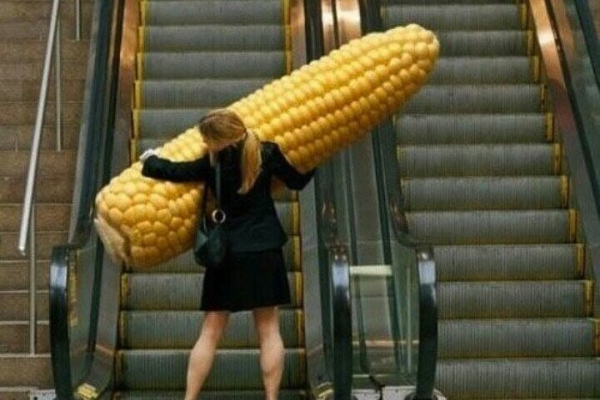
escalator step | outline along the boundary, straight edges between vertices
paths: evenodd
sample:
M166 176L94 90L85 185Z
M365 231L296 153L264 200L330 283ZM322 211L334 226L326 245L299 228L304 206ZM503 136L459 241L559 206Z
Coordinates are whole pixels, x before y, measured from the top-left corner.
M202 390L202 400L264 400L264 391L206 391ZM116 393L114 399L117 400L143 400L147 399L156 400L179 400L185 397L185 393L176 391L166 392L133 391L121 393ZM306 393L300 390L296 391L288 390L279 391L279 400L305 400L308 398Z
M479 246L435 246L436 273L439 281L532 280L554 280L581 279L583 274L584 252L584 246L580 244L546 244L542 245L501 245Z
M429 80L429 84L452 84L456 85L463 84L530 84L532 79L532 63L530 58L525 56L518 57L449 57L438 60Z
M191 251L187 251L179 256L153 267L149 270L145 268L139 269L134 266L128 267L130 272L157 273L165 273L163 272L175 273L198 272L200 268L195 262L193 254ZM284 262L288 271L301 271L301 245L299 236L291 236L288 241L283 247ZM285 191L290 195L295 192ZM283 199L286 201L290 199Z
M594 355L594 339L595 329L593 319L529 319L527 320L443 320L439 322L439 357L443 359L458 358L463 358L558 357L589 357Z
M478 57L491 56L495 57L510 56L524 56L530 54L533 43L533 37L531 32L525 31L466 31L444 31L436 32L440 46L441 57L474 56ZM393 24L389 24L389 28L396 26Z
M263 78L269 76L279 76L286 73L286 55L281 51L245 52L208 52L145 53L141 55L142 59L143 71L142 75L144 80L189 79L240 79Z
M144 51L149 53L160 52L185 51L189 52L208 51L277 51L285 48L285 28L281 25L234 25L230 26L216 25L207 25L191 26L154 26L144 27Z
M443 319L483 318L564 318L587 317L589 312L585 304L586 292L586 281L529 281L527 282L476 282L472 283L456 282L446 282L438 284L439 304L439 317Z
M163 274L155 273L149 274L138 273L134 274L123 274L121 286L121 310L198 310L200 306L204 273ZM302 307L302 276L300 272L288 272L288 279L292 303L281 308L297 308Z
M553 175L559 172L558 158L560 151L560 145L532 144L509 144L495 145L482 145L403 146L398 148L399 172L401 176L413 178L422 177L480 176L501 175L524 176Z
M509 115L495 114L450 114L436 115L402 114L397 118L396 129L397 144L481 144L488 143L492 144L513 143L546 143L546 120L543 114L513 114Z
M476 4L480 5L499 4L509 4L514 5L515 1L513 0L386 0L386 5L407 5L412 4L421 5L430 4L434 5L445 4Z
M204 319L204 313L197 311L122 311L120 322L120 340L122 349L164 348L177 349L191 349L198 338L200 327ZM226 332L218 347L222 348L258 348L258 340L251 312L240 312L231 314ZM303 312L299 310L283 309L280 313L280 326L282 339L286 348L303 346Z
M181 133L187 129L197 124L198 120L213 109L227 106L230 104L224 103L222 104L214 104L209 108L173 109L152 109L148 110L144 109L138 110L134 110L134 119L139 118L140 131L143 132L143 138L159 138L170 139ZM139 117L135 115L139 112Z
M575 227L571 226L572 214L567 210L536 210L514 211L448 211L426 212L407 212L408 229L414 237L426 243L439 244L506 244L569 243L575 240Z
M508 84L504 85L432 85L426 86L406 105L404 112L408 113L429 114L476 114L537 113L541 112L541 86L533 84Z
M568 189L567 178L563 176L540 176L536 177L476 177L454 178L426 178L402 179L402 190L404 201L404 210L409 211L466 210L532 209L549 209L566 207L568 202Z
M242 0L214 1L205 0L200 2L180 1L147 1L145 13L146 17L145 23L149 25L223 24L239 24L243 25L256 24L267 24L282 25L284 18L284 8L285 2L278 0Z
M521 29L521 19L520 8L513 4L473 5L455 5L437 4L435 5L391 5L384 8L383 17L387 24L394 25L407 25L415 23L433 31L446 30L516 30Z
M520 359L472 360L443 360L439 362L436 386L447 397L453 399L511 399L518 393L519 398L583 398L600 396L600 359L562 358L554 359L547 359Z
M273 79L264 77L263 78L218 80L212 79L178 80L160 80L136 82L136 84L141 85L141 100L144 108L148 109L157 108L209 108L216 104L228 105L258 89ZM281 73L285 73L283 67Z
M117 387L126 390L180 390L185 387L186 371L190 350L127 350L118 352L118 378ZM217 350L212 368L203 388L207 390L254 390L263 388L263 384L258 349ZM286 349L284 369L281 384L281 389L302 389L305 384L305 349Z

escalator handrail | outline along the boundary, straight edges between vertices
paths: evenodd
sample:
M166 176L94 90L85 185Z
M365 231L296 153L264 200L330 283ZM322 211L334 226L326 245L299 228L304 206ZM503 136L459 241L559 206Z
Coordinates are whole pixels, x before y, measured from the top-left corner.
M376 169L384 171L376 176L385 178L377 180L378 192L383 194L383 198L387 198L387 212L391 221L390 229L399 244L414 251L419 281L419 347L416 389L416 399L430 399L435 398L434 391L437 362L438 322L438 312L436 292L436 268L433 247L429 244L416 239L409 231L404 206L403 197L394 157L386 157L382 153L389 150L381 141L383 137L393 138L395 133L391 122L387 121L380 125L373 137L375 164ZM361 12L361 27L365 33L383 30L383 22L381 18L381 5L380 0L358 0Z
M108 141L106 120L105 95L109 48L113 45L115 38L111 36L112 2L97 0L94 7L86 83L84 95L75 183L73 193L71 225L68 243L53 247L51 256L49 301L50 337L54 385L58 399L72 399L74 386L80 382L72 382L71 356L69 330L70 307L69 298L74 295L69 293L71 277L70 263L77 261L71 259L74 254L88 245L92 237L92 213L94 198L98 188L100 175L103 168L103 149ZM94 346L94 332L91 328L87 351L90 356ZM95 265L87 266L92 272L102 265L101 257L95 257ZM93 294L99 290L100 280L94 280ZM88 357L85 368L89 372L92 358ZM92 304L92 315L95 308L98 304Z
M584 38L590 57L597 86L600 88L600 42L598 38L598 33L595 26L591 9L590 9L588 0L574 0L575 5L580 22Z

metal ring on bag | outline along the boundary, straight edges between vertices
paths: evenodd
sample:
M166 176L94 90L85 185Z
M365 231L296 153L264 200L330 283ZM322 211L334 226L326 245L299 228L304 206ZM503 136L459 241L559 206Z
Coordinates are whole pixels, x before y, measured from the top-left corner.
M211 218L214 223L216 223L220 224L224 223L226 219L226 215L224 211L220 209L215 209L211 214Z

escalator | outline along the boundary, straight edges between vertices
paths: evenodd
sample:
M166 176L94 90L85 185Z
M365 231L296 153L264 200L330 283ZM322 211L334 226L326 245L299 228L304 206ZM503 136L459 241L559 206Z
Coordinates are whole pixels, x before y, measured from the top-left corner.
M436 386L450 399L528 398L600 398L600 372L598 336L600 325L594 282L597 278L596 235L590 227L597 218L597 210L585 211L594 200L582 189L581 152L570 144L577 133L563 129L564 104L560 105L550 68L538 43L540 20L540 2L456 0L382 0L380 14L381 29L418 22L438 35L441 46L440 58L429 83L394 120L393 127L407 229L416 239L433 244L439 279L439 360Z
M98 0L95 7L86 92L86 104L82 127L70 243L53 249L51 272L51 334L53 367L57 399L183 398L188 353L197 337L203 314L198 309L201 296L202 274L189 253L148 270L125 269L106 254L93 227L91 210L96 192L143 150L160 145L170 138L162 134L175 134L192 125L210 108L221 107L321 54L318 50L322 36L312 2L288 1L161 1L140 3L136 0L106 2ZM331 287L341 287L327 270L332 264L335 252L323 254L323 248L313 246L315 238L321 238L315 212L322 205L306 198L312 208L301 213L297 192L277 191L277 212L291 240L284 250L293 304L281 309L280 324L286 352L280 399L303 399L332 394L338 379L333 371L345 371L337 366L347 361L332 335L349 337L349 320L339 321L339 312L328 314ZM249 312L232 314L227 332L220 345L211 373L202 391L203 399L263 399L257 342ZM324 329L323 317L334 327L331 331ZM343 269L348 265L340 259L335 263ZM304 291L311 296L305 302Z

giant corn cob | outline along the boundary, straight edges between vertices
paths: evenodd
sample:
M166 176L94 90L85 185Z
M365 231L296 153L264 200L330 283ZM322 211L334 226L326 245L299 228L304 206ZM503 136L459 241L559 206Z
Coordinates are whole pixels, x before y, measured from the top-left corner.
M431 71L439 53L439 44L432 32L426 30L417 25L394 28L384 33L372 33L360 39L356 39L325 56L267 85L228 107L235 111L249 128L254 130L263 141L273 141L278 144L290 162L300 171L307 171L326 161L331 155L362 137L383 120L399 110L406 100L419 90ZM96 199L97 216L96 225L107 250L115 257L130 265L149 267L172 258L190 248L194 238L198 205L202 189L197 183L176 184L152 179L141 176L142 163L136 162L102 189ZM161 156L176 161L189 161L203 156L207 149L196 126L187 130L161 148Z

